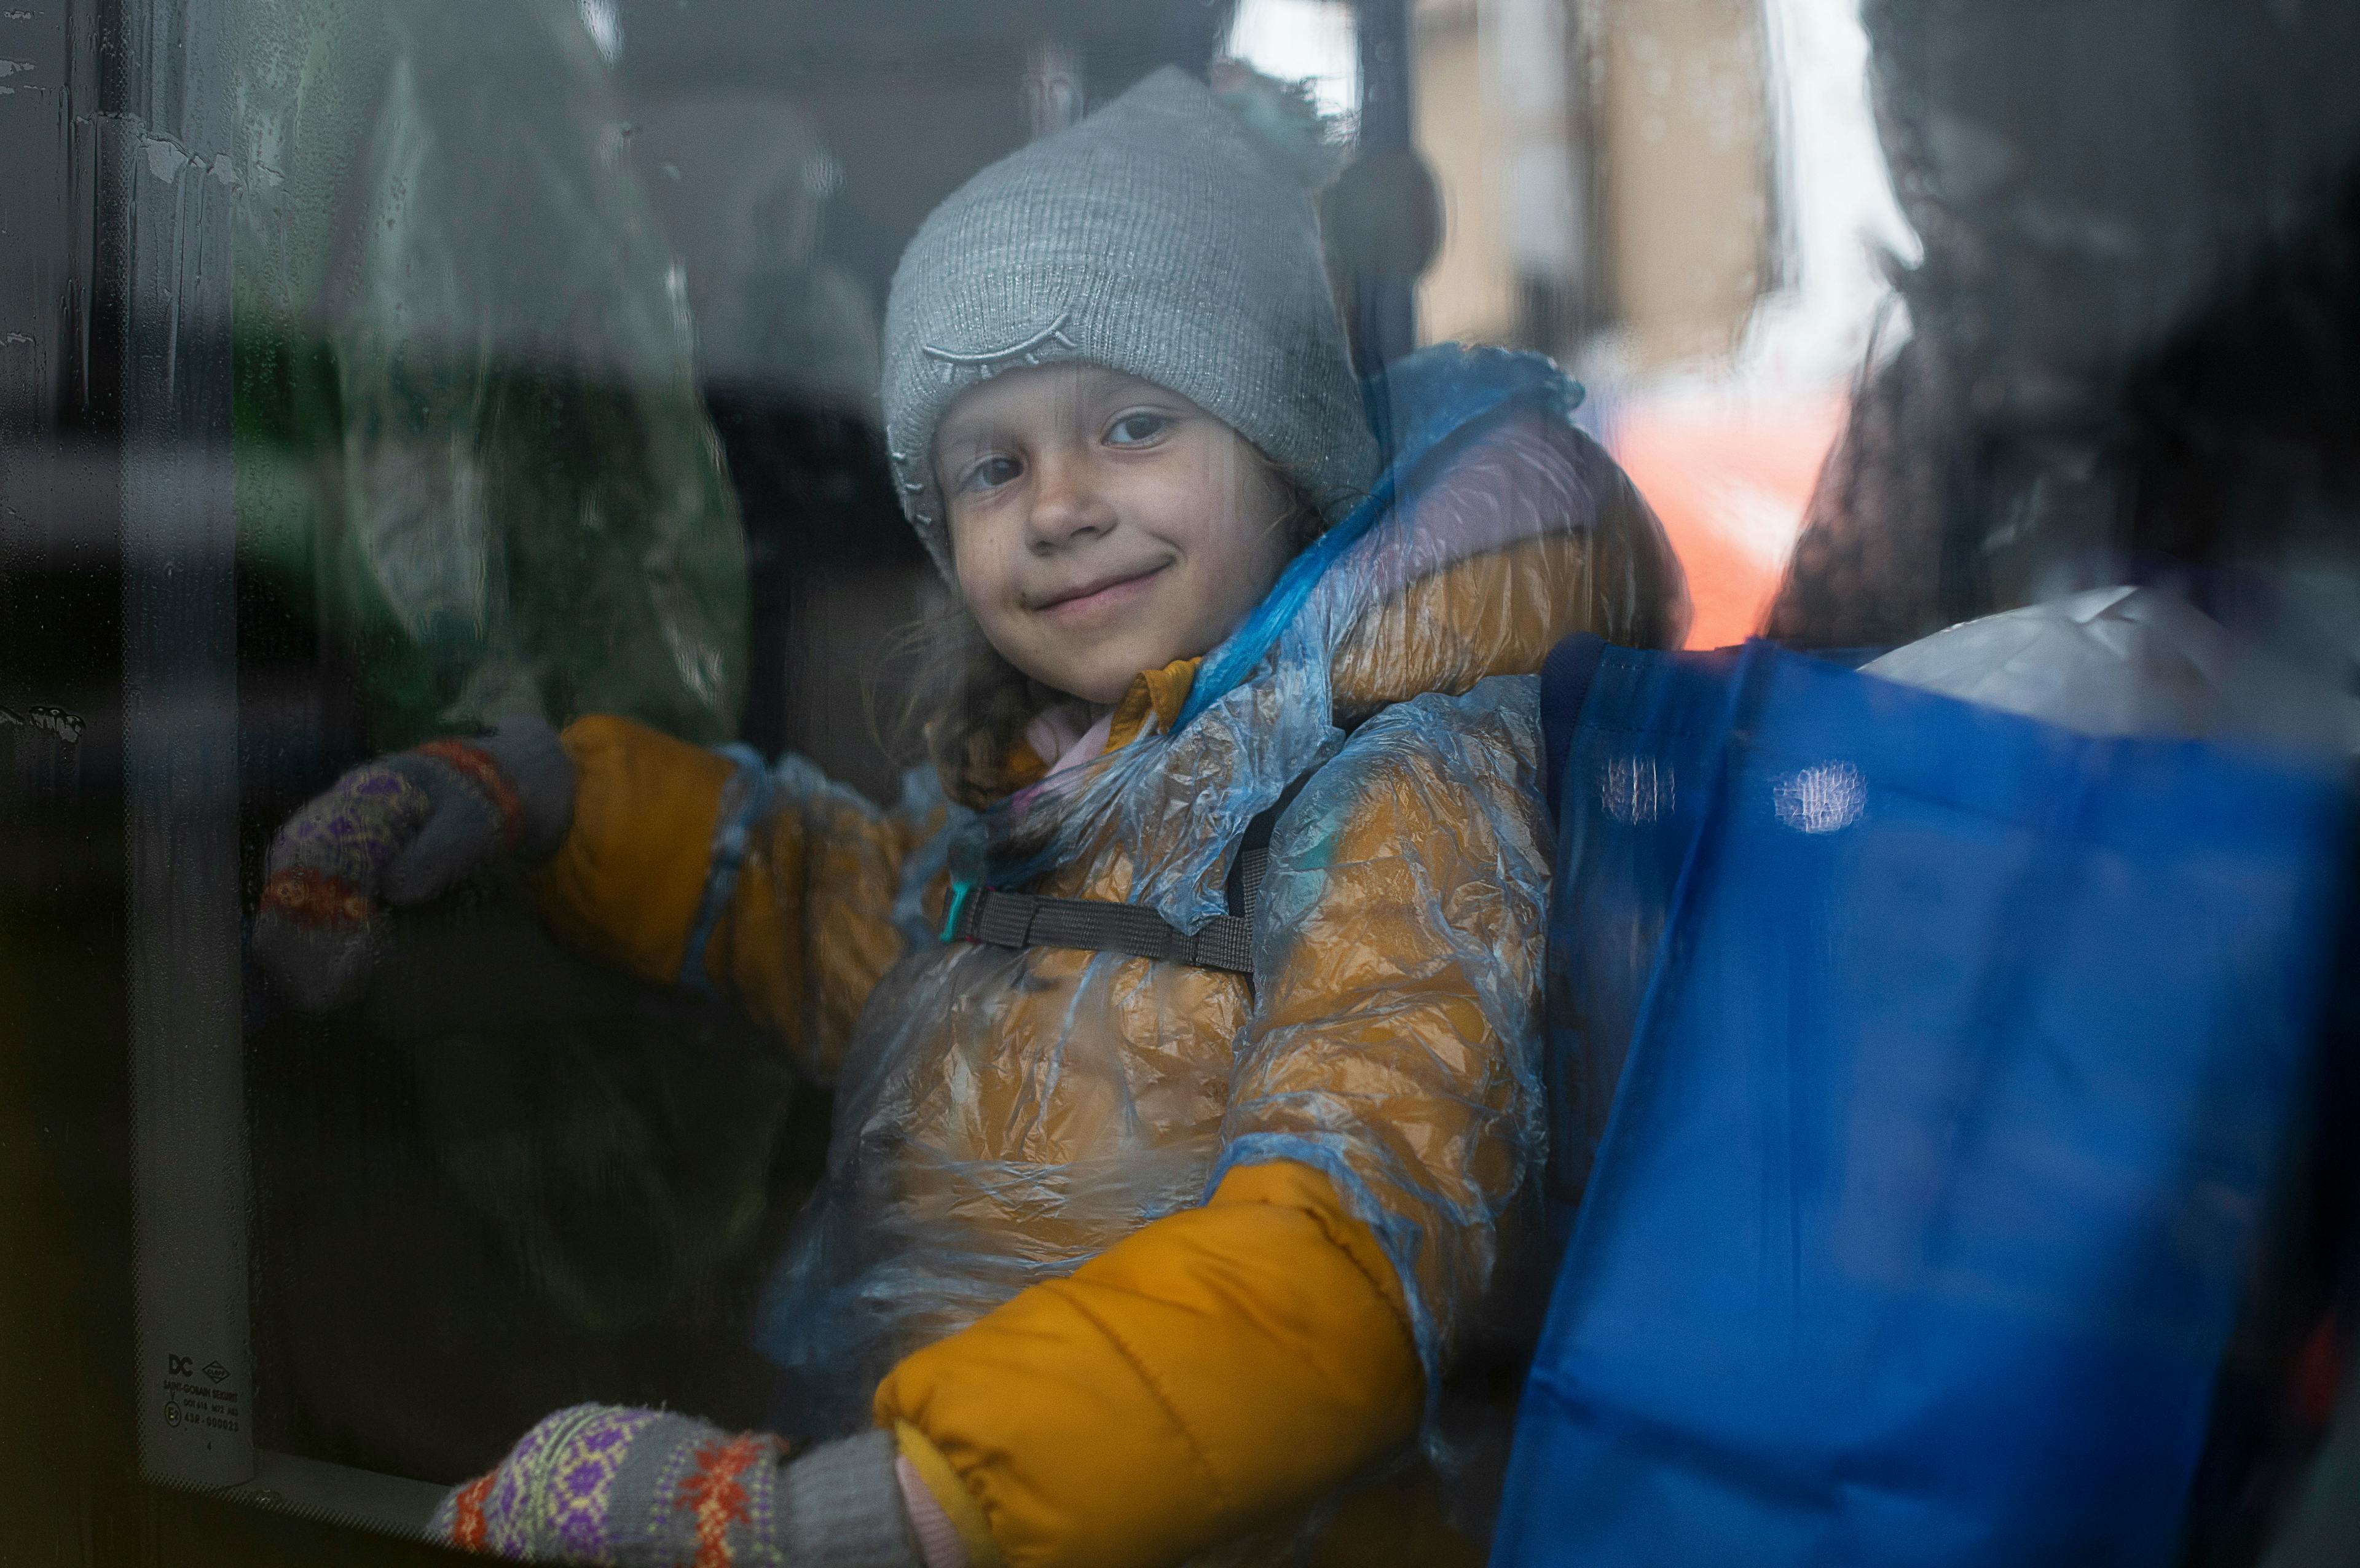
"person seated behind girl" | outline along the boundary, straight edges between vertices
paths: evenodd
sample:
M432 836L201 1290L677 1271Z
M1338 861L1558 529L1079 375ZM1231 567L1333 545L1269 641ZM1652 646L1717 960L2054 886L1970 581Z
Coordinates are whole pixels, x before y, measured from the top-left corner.
M1501 1269L1503 1239L1544 1153L1535 1021L1549 848L1532 681L1548 648L1580 629L1645 646L1677 643L1686 610L1677 563L1629 481L1567 418L1579 390L1536 357L1444 347L1393 366L1380 404L1392 441L1381 458L1328 286L1307 193L1201 82L1165 70L1076 125L982 171L928 218L896 271L882 397L907 517L955 590L967 655L926 730L934 768L884 811L792 757L766 768L606 715L436 745L355 771L281 834L257 940L279 972L322 1002L366 967L375 894L412 900L450 884L502 836L535 856L545 916L577 942L645 976L723 990L771 1027L837 1101L829 1169L764 1302L761 1345L785 1371L774 1432L731 1435L685 1415L587 1405L550 1416L437 1515L442 1537L486 1552L599 1562L1098 1564L1273 1561L1317 1548L1360 1562L1472 1558L1439 1520L1413 1447ZM1130 906L1159 931L1218 931L1240 839L1281 801L1243 953L1154 958L976 926L981 887Z

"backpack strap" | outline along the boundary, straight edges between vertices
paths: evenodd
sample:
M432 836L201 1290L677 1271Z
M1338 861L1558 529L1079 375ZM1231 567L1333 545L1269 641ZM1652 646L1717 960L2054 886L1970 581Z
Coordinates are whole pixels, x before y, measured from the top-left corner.
M945 939L1013 948L1042 946L1111 952L1251 975L1251 921L1238 915L1218 916L1195 935L1181 931L1147 908L1114 900L1051 898L963 884L955 890L952 911L945 927Z
M964 883L956 884L944 931L945 942L973 942L1010 948L1042 946L1111 952L1251 975L1252 922L1275 824L1313 775L1306 772L1289 784L1277 801L1251 820L1242 836L1227 881L1228 913L1215 918L1192 936L1147 908L1116 900L1050 898Z
M1292 781L1275 802L1251 819L1242 835L1226 883L1227 900L1230 917L1242 919L1250 926L1255 912L1268 857L1269 846L1278 821L1310 780L1317 769L1301 775Z

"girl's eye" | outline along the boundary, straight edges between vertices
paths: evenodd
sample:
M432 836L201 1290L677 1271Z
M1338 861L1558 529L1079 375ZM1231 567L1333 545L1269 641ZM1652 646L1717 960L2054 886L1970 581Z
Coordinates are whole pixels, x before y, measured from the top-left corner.
M1021 473L1021 466L1014 458L995 455L982 459L971 466L961 479L959 489L970 492L992 489L1012 481Z
M1134 412L1120 417L1108 430L1107 438L1109 443L1120 446L1142 444L1152 441L1167 430L1172 422L1168 416L1147 412Z

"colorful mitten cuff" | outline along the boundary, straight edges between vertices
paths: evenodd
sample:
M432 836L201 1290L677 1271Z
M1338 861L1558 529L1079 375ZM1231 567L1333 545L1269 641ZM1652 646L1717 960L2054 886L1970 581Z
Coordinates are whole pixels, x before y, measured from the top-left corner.
M382 891L391 902L409 905L440 896L481 868L497 853L511 852L536 865L555 854L572 823L574 787L572 766L554 731L539 719L519 719L476 739L442 738L384 760L427 791L434 805L431 819L387 868Z
M836 1568L923 1568L895 1474L896 1450L890 1433L877 1432L820 1446L791 1463L787 1444L767 1432L730 1433L695 1418L652 1410L588 1404L556 1412L524 1435L495 1471L453 1490L436 1512L429 1534L461 1549L514 1559L653 1568L693 1563L703 1568L780 1568L823 1563Z

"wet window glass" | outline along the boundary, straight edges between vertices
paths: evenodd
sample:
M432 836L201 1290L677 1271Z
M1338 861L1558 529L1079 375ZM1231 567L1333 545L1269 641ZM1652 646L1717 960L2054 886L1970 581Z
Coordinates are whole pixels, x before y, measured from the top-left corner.
M28 0L0 17L0 1315L2 1562L419 1560L435 1544L540 1561L923 1564L1683 1562L2065 1559L2296 1568L2355 1556L2352 769L2360 743L2360 102L2347 90L2360 16L2318 0Z

